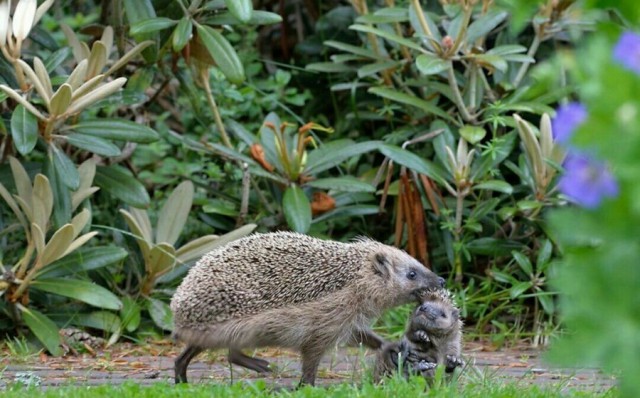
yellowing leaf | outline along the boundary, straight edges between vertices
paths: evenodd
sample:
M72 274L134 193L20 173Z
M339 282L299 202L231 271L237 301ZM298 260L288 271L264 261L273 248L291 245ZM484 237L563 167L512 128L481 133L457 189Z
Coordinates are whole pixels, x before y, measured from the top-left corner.
M41 266L45 266L50 263L62 257L69 247L73 240L75 232L74 227L70 224L66 224L56 231L45 247L41 259Z
M150 252L149 261L147 265L147 272L155 277L159 276L169 271L175 263L175 251L174 247L166 243L160 243L152 248Z
M159 218L156 233L156 242L159 243L165 242L171 245L175 244L184 226L190 211L192 205L194 192L194 187L192 181L184 181L176 187L159 212Z

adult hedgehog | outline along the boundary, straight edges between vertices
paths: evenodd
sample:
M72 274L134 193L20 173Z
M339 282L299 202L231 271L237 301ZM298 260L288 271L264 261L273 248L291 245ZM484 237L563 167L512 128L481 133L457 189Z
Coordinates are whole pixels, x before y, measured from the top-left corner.
M186 382L187 365L197 354L206 349L229 348L229 362L260 372L270 371L268 362L242 354L241 349L271 346L295 349L302 355L302 384L314 384L319 363L324 353L337 342L356 341L377 349L384 341L369 330L371 322L386 309L416 300L426 289L441 287L444 281L403 251L368 239L360 239L351 243L342 243L317 239L297 233L279 232L250 235L204 255L189 272L173 297L171 303L175 324L175 337L188 345L175 361L175 382Z

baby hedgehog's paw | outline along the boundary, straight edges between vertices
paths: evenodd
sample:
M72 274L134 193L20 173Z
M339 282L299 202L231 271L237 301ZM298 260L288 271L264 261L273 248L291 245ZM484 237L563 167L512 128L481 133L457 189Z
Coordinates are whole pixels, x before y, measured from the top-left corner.
M423 330L416 330L414 334L415 339L422 342L426 342L425 343L430 341L430 339L427 333Z
M448 372L452 372L455 368L460 367L464 365L462 358L454 355L447 355L446 360L446 371Z

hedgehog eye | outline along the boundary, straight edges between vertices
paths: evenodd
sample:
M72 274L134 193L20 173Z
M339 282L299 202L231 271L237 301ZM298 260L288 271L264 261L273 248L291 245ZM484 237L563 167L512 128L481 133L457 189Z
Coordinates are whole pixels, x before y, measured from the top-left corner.
M410 271L409 271L407 275L407 278L411 280L415 280L417 276L417 275L416 271L412 271L414 270Z

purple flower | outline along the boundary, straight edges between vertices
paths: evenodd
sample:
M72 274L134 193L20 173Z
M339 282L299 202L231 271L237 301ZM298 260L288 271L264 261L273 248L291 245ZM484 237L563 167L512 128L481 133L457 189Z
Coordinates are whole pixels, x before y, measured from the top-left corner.
M560 191L582 207L589 208L596 208L605 197L616 197L619 189L616 181L604 162L598 160L583 153L571 153L567 158L564 164L565 172L559 182Z
M568 142L576 128L580 126L587 119L587 110L580 102L572 102L558 108L555 116L552 121L552 130L554 137L557 142L564 143Z
M632 32L623 32L613 50L613 59L624 67L640 75L640 35Z

